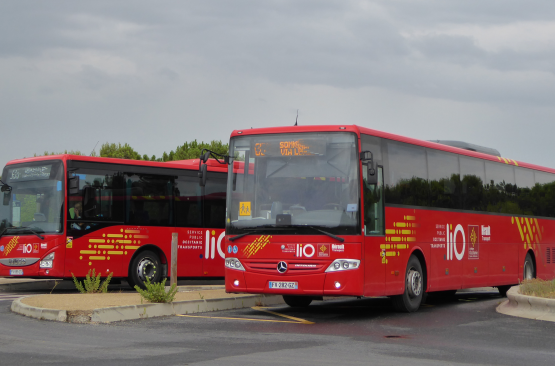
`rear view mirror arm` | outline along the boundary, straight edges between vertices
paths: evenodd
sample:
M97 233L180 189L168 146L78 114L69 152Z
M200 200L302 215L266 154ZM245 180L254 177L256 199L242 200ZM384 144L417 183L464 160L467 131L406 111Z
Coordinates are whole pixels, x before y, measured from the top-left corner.
M199 169L198 176L200 180L199 184L203 187L206 185L207 168L206 164L209 158L212 157L219 163L229 165L230 160L228 155L219 154L208 149L202 149L201 152L199 162Z

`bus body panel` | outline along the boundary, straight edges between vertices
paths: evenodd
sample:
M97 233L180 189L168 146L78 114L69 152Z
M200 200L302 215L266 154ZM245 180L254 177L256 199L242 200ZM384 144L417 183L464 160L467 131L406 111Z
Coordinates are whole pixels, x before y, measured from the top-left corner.
M161 259L168 267L168 274L171 270L171 241L173 232L178 233L178 277L223 277L223 256L220 255L222 242L220 242L220 247L214 246L215 252L211 252L212 238L220 236L225 230L222 229L183 228L132 226L114 226L98 230L77 239L68 238L68 245L66 249L66 264L65 277L71 277L72 273L79 278L86 275L90 269L95 268L96 272L103 274L113 272L115 277L127 277L131 260L136 253L148 247L155 251L159 250L162 254ZM210 253L206 256L206 249Z
M34 235L22 235L8 236L4 235L0 240L0 276L12 276L12 270L21 270L21 274L13 274L13 276L34 277L62 277L64 272L64 260L54 261L54 268L40 269L40 260L50 253L55 252L55 258L64 258L65 250L65 237L61 235L43 235L44 240Z
M386 249L386 275L387 293L393 294L402 292L403 284L403 276L412 248L418 246L428 249L428 287L428 291L439 291L484 286L498 286L518 283L522 278L522 267L527 251L533 251L536 259L538 277L546 278L555 276L555 263L547 262L546 254L555 240L553 229L553 220L504 215L450 212L409 208L387 207L386 212L387 217L385 243L373 249L377 252ZM525 235L531 232L534 239Z
M268 287L269 281L298 281L298 290L287 290L286 294L301 294L317 296L340 293L355 296L363 296L364 272L361 265L358 269L348 270L349 274L326 271L335 259L342 259L346 258L360 260L362 256L362 244L353 240L360 239L355 236L346 236L345 242L341 243L327 236L319 236L268 235L264 236L250 235L232 242L227 237L226 257L239 259L246 270L245 272L226 268L226 288L227 292L272 293L280 293L280 291ZM280 262L287 262L287 270L283 273L278 272L277 267ZM334 287L336 281L341 282L343 286L338 290ZM234 286L235 280L239 280L240 286Z

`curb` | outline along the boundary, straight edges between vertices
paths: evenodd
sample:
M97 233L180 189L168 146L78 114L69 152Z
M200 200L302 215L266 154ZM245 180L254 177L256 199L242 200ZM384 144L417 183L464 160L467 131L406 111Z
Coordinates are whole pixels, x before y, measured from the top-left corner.
M496 309L497 312L507 315L531 319L555 322L555 299L541 298L519 294L519 286L513 286L507 293L508 300L505 301L499 305Z
M193 300L159 304L153 303L96 309L87 311L72 311L49 309L33 307L20 302L21 298L13 301L11 307L12 312L18 313L26 316L42 320L49 320L74 323L109 323L118 321L142 319L164 316L194 314L194 313L236 309L264 305L275 305L284 303L283 298L277 295L250 295L238 297L201 300Z

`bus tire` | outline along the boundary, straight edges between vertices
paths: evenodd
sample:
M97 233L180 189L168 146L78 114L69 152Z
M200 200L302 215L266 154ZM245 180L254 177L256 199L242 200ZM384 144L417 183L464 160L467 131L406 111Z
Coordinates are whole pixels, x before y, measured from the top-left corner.
M524 263L523 268L523 280L530 280L536 278L535 266L534 261L530 253L527 253Z
M129 270L129 275L128 280L129 284L133 289L136 285L143 289L147 288L145 285L147 277L150 281L150 283L159 283L162 279L162 269L160 259L157 254L150 250L146 250L139 253L132 261Z
M400 312L414 312L418 310L423 300L425 290L424 285L424 278L420 262L415 256L411 256L406 267L405 284L405 289L403 294L401 295L392 296L393 305L396 310Z
M283 295L283 299L285 303L291 307L308 307L310 304L312 302L313 298L308 296L299 296Z

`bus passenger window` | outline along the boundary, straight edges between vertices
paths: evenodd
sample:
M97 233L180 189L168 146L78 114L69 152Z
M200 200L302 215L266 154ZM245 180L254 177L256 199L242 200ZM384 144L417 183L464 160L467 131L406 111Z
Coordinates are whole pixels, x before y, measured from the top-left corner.
M364 218L364 229L365 235L384 235L384 216L383 193L383 167L377 167L376 171L378 184L367 184L367 169L362 169L364 181L363 188Z

